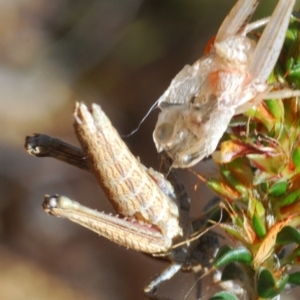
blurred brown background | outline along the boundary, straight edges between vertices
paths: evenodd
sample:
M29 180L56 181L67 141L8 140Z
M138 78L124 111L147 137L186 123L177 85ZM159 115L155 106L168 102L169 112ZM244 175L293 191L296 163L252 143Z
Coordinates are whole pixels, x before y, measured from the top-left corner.
M0 298L5 300L52 299L142 299L141 289L165 267L166 263L149 258L141 254L118 246L75 224L46 215L43 211L41 205L45 193L57 193L65 195L93 208L110 212L111 208L91 175L51 159L30 157L23 148L25 136L35 133L46 133L77 145L72 126L72 112L74 101L95 102L101 105L121 134L127 134L136 128L142 118L167 87L170 81L185 64L192 63L202 55L205 44L216 32L221 22L236 1L230 0L77 0L34 0L12 1L0 0L0 230ZM134 154L147 166L158 168L157 156L152 139L152 135L158 112L154 111L147 119L136 134L125 140ZM193 200L191 216L201 215L201 206L212 196L201 184L196 193L193 188L198 179L185 170L181 174ZM182 299L193 285L193 276L179 274L161 292L167 296ZM257 14L257 18L269 15L277 1L269 0L262 3ZM196 169L201 172L211 163L207 162L198 165ZM193 291L188 299L194 299Z

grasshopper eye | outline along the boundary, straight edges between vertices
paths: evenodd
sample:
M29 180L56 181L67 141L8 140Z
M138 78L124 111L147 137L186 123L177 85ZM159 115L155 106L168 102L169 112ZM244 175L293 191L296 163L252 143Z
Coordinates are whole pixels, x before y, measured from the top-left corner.
M166 122L167 123L163 123L157 127L155 134L157 139L158 140L164 143L168 141L172 136L173 134L174 128L173 124Z
M199 155L198 151L197 153L194 153L189 155L185 155L183 158L183 163L186 165L190 165L193 161L198 159Z

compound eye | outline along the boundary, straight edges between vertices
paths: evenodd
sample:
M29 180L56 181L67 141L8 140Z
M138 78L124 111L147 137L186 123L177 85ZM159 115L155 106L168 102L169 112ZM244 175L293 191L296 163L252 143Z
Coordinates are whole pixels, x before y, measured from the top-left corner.
M171 138L173 134L174 128L173 124L169 123L165 122L167 123L163 123L157 127L155 134L157 139L162 142L165 143Z
M194 153L187 155L185 155L182 161L185 166L190 166L194 163L194 165L199 159L199 153L197 152L198 153ZM195 163L193 162L195 161Z

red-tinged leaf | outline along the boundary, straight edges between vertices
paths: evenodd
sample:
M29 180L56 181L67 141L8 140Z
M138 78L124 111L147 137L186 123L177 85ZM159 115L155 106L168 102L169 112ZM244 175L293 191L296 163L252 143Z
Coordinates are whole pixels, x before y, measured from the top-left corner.
M259 247L259 248L254 258L254 268L256 269L271 255L276 242L276 238L278 233L282 230L283 227L289 224L294 216L290 216L290 217L280 222L278 222L273 226L270 228L267 234Z
M224 183L219 180L215 179L207 179L206 184L215 192L224 198L232 200L232 201L237 199L240 198L240 194L228 185Z
M249 110L245 113L247 116L255 118L255 119L260 121L267 129L269 131L274 127L275 121L276 121L274 117L270 112L268 108L264 102L263 101L260 105Z
M221 143L220 159L219 163L228 163L239 157L243 157L247 155L247 154L256 153L261 153L258 151L250 145L236 140L233 141L231 140L227 141L225 141Z

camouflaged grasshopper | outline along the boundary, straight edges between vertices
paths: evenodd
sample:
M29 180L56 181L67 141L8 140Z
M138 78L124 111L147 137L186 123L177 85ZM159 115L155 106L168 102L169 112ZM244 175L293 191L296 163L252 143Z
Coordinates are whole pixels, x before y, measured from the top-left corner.
M282 47L292 11L296 0L279 0L277 5L271 17L248 24L260 0L239 0L223 22L217 34L210 53L197 61L192 66L187 65L177 74L168 88L158 101L158 105L161 109L153 136L158 152L165 150L174 161L172 167L181 168L191 167L214 152L230 121L233 116L241 113L258 104L264 99L288 98L294 96L300 96L300 91L294 91L286 89L271 92L272 87L266 83L277 61ZM252 30L263 26L267 24L257 44L245 35Z
M84 104L77 104L74 115L76 133L84 151L59 142L63 149L51 148L53 140L42 141L44 136L27 137L26 147L28 152L37 156L45 156L54 154L57 158L93 172L120 217L114 217L89 209L64 196L46 196L43 206L47 213L60 217L65 217L90 229L121 245L156 256L170 258L171 265L145 288L145 292L152 298L156 298L155 291L162 282L169 279L180 270L196 270L204 262L209 263L209 259L203 259L203 255L208 249L208 257L213 257L212 248L207 246L211 242L217 250L217 240L214 236L204 243L200 238L190 243L185 243L195 231L199 230L199 224L188 219L189 202L185 196L183 201L172 185L160 174L150 169L146 169L129 151L99 106L93 104L91 113ZM232 116L269 97L289 97L300 94L296 91L284 90L270 93L271 88L265 83L277 60L283 41L295 0L280 0L271 18L266 19L247 25L259 1L255 0L239 0L222 24L211 52L191 66L187 66L176 76L167 90L158 101L161 111L154 133L154 138L158 151L165 150L173 160L172 167L190 167L214 151ZM257 45L245 36L249 31L265 25L267 25ZM183 242L181 247L173 247L178 243Z
M166 165L165 173L171 173L172 185L162 174L146 168L131 153L107 117L98 105L93 104L90 112L83 103L76 103L74 115L74 123L75 131L83 149L83 151L56 139L43 135L36 135L32 137L27 137L25 146L29 154L37 156L50 156L92 172L116 211L118 215L113 216L90 209L64 196L52 195L46 195L43 205L45 211L54 216L67 218L123 246L155 256L171 260L171 265L165 271L148 285L144 290L152 299L156 298L155 292L161 283L169 279L180 270L202 272L203 267L209 267L218 245L218 237L212 232L203 238L190 242L186 241L205 224L202 220L189 221L189 211L190 201L183 187L170 169L170 163ZM182 241L180 247L173 246Z

